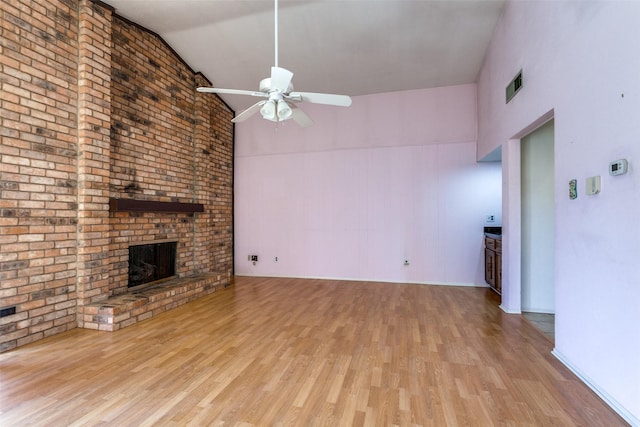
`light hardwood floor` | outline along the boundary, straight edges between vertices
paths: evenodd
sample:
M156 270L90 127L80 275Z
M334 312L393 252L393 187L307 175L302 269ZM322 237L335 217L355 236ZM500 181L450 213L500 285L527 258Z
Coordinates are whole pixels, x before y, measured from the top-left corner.
M46 425L53 426L110 425L114 426L183 425L265 426L269 425L322 426L493 426L618 426L626 423L551 355L551 342L519 315L508 315L499 310L497 296L489 289L377 283L238 277L234 286L114 333L77 329L0 355L0 426Z

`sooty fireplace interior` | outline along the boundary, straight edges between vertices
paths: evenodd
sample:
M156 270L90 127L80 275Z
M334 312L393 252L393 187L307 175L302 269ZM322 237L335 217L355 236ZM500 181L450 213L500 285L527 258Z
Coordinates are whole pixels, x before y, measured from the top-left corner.
M176 252L177 242L165 242L163 243L158 243L130 246L129 253L128 287L131 288L137 287L162 279L170 277L175 275L176 266Z

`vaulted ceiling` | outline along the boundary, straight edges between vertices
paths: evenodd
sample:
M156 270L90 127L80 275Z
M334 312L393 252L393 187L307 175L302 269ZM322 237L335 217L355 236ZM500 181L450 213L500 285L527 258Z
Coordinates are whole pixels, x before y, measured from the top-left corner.
M506 0L279 0L279 66L294 71L293 83L296 90L345 94L351 96L470 83L476 81L489 42ZM256 90L261 79L269 76L274 60L274 3L270 0L102 0L116 9L116 13L158 34L196 71L201 71L216 87ZM224 94L225 101L238 112L255 102L251 97Z

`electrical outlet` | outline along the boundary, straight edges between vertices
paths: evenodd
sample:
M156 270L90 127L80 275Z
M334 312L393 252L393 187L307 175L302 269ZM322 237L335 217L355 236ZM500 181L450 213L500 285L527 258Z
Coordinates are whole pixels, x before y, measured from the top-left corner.
M250 255L250 261L255 262L259 261L258 260L258 255Z
M410 264L410 263L408 259L404 259L403 264L405 266L411 265Z
M7 307L0 309L0 317L4 317L9 316L16 314L16 306L11 306L13 307Z
M278 262L278 258L276 255L274 258L274 262Z
M487 223L491 223L495 222L495 215L487 215L486 217L486 221Z

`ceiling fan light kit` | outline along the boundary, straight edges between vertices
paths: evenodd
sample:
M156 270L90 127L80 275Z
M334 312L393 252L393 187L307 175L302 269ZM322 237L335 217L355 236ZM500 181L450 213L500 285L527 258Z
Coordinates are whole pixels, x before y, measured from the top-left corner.
M238 95L247 95L257 97L268 98L258 102L237 115L231 122L237 123L244 121L259 111L263 118L275 122L279 122L292 119L303 128L309 126L314 123L304 112L295 105L296 102L305 102L328 105L347 107L351 105L351 98L346 95L304 92L294 92L292 82L293 72L278 66L278 0L274 0L275 34L275 64L271 69L271 77L263 79L259 85L259 91L254 91L216 88L212 87L198 87L197 92Z
M276 114L276 107L274 101L270 100L265 102L260 110L261 115L266 119L273 121L278 121L278 118Z
M291 108L284 99L271 99L258 104L262 104L260 111L262 117L273 122L284 121L292 117L293 110Z
M286 120L292 117L292 110L284 100L279 100L277 103L277 116L279 120Z

